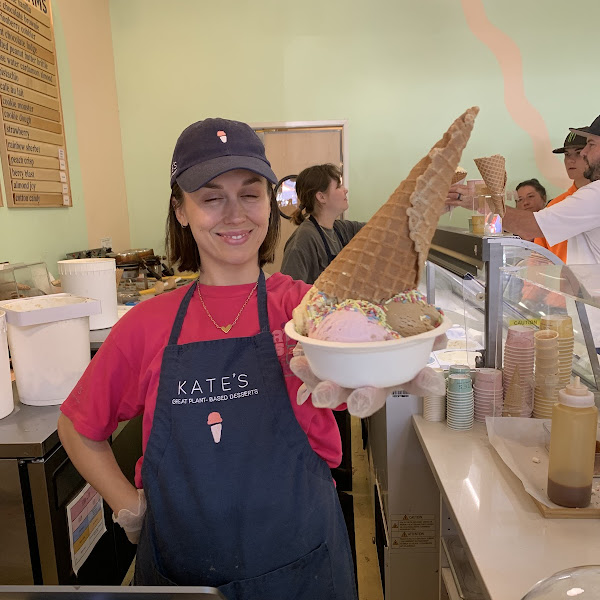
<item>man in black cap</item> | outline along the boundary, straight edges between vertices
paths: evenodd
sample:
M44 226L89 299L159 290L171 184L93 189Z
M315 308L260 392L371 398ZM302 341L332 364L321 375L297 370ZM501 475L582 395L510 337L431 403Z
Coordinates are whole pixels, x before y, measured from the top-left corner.
M573 194L580 188L591 182L584 175L587 165L580 154L587 142L586 138L571 131L565 139L563 147L554 149L552 153L559 154L564 154L564 163L567 174L573 182L568 190L551 200L546 206L549 207L557 204ZM567 257L567 249L568 241L566 240L551 246L544 237L534 238L534 242L549 250L566 263Z

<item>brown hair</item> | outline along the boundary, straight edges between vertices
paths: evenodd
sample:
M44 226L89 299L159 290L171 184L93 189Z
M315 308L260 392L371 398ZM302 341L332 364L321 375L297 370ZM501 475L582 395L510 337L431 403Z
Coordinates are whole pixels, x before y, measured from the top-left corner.
M547 195L545 187L540 183L538 179L534 178L532 179L523 181L516 186L517 192L521 187L528 186L532 187L540 194L545 204L547 200Z
M201 261L197 245L189 226L182 227L177 219L175 209L180 207L184 199L184 193L176 182L172 187L172 192L169 202L169 208L166 225L165 245L170 265L177 265L178 270L197 272L201 270ZM266 180L267 189L270 199L270 213L268 229L264 240L259 249L258 260L260 267L273 262L280 233L280 215L274 190L272 185Z
M292 213L291 218L292 222L296 225L300 225L308 216L314 213L317 206L316 194L319 192L326 192L332 180L336 181L341 184L342 174L339 168L332 164L327 164L311 166L305 169L299 174L296 180L296 192L298 200L298 208Z

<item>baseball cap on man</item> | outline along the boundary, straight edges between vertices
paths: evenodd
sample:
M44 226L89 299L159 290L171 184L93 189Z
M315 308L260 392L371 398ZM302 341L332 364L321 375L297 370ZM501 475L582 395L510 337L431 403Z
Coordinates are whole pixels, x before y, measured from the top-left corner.
M563 147L555 149L552 152L556 154L565 153L569 149L581 149L585 146L587 142L586 138L575 133L571 131L565 139Z
M589 127L574 128L570 128L571 132L581 135L587 139L588 135L600 136L600 116L598 116Z
M264 145L251 127L245 123L219 118L209 118L190 125L180 135L176 143L172 159L170 183L172 188L176 181L184 191L189 193L197 190L216 177L226 172L237 169L245 169L264 177L272 183L276 185L277 179L265 154Z

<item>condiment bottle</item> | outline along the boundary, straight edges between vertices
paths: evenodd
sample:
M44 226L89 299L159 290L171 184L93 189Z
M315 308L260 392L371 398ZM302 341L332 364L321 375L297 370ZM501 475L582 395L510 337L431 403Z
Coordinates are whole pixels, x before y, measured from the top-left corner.
M567 387L559 391L559 402L553 406L547 491L549 499L560 506L580 508L588 506L590 502L594 467L595 447L598 411L594 403L594 395L576 377Z

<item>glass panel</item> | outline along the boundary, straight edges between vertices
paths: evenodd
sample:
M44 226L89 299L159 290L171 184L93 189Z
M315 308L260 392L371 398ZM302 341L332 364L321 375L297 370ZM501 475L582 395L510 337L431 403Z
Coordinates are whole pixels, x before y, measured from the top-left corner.
M531 264L522 267L515 271L513 275L518 278L529 282L550 292L555 292L581 301L588 305L600 308L600 264L586 265L573 265Z
M453 326L447 333L448 341L446 349L432 352L433 359L429 366L447 369L450 364L468 364L473 368L480 365L481 351L483 347L485 289L483 283L469 274L464 279L433 263L428 263L430 268L434 270L435 282L435 305L443 310L444 314L451 319ZM419 288L422 293L426 293L423 282Z

